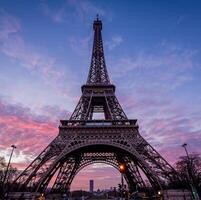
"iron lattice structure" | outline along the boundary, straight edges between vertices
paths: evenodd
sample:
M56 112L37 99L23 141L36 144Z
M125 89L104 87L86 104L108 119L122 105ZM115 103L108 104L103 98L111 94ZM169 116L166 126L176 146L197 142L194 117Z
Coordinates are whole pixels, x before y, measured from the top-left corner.
M40 192L45 191L50 181L55 174L57 176L51 190L53 192L66 192L70 187L72 181L76 174L84 167L90 164L98 162L106 163L118 169L119 169L120 162L126 165L124 176L131 191L135 189L137 184L138 188L144 188L145 184L142 178L141 171L146 175L153 188L157 190L162 188L166 185L172 183L178 179L176 172L160 154L140 135L137 120L128 119L117 99L115 95L115 86L111 83L107 72L104 55L101 31L102 29L102 22L98 19L93 22L94 38L91 62L88 78L86 84L82 86L82 95L76 107L69 120L61 120L59 128L59 134L21 174L14 182L13 191L25 191ZM93 119L94 113L104 113L104 119Z

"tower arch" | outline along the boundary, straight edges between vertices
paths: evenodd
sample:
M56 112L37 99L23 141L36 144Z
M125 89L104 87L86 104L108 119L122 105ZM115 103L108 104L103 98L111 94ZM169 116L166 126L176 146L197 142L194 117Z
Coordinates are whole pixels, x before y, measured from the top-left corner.
M146 163L138 152L131 146L126 143L122 144L121 141L117 143L113 143L106 141L108 140L98 141L96 139L90 141L88 140L81 143L78 142L70 148L68 146L67 150L64 149L54 162L49 168L42 176L42 178L38 181L37 186L33 191L44 191L56 170L60 168L57 178L53 187L53 190L58 191L63 191L67 188L70 188L70 185L77 172L83 167L94 162L104 161L118 169L119 165L123 162L125 164L127 171L125 174L125 177L131 190L136 187L137 184L139 188L145 187L144 182L139 172L139 168L143 171L153 186L157 190L162 188L162 182L157 176L154 172ZM108 157L105 157L108 153L113 154L113 160L105 159ZM87 153L88 155L93 154L97 156L87 160ZM41 170L37 171L41 174ZM102 154L102 157L97 157ZM65 179L65 184L63 183Z

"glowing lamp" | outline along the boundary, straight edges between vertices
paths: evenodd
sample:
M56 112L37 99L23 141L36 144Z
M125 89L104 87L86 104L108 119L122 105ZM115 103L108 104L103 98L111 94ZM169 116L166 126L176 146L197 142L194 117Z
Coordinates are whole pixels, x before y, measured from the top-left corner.
M121 173L125 171L125 165L124 164L120 164L119 169Z

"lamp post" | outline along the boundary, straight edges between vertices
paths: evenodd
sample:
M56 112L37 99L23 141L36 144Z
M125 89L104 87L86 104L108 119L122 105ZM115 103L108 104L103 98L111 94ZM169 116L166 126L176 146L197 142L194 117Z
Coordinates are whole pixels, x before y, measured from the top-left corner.
M187 150L187 143L184 143L182 146L185 150L187 157L187 177L191 190L193 197L195 200L200 200L199 196L198 195L197 191L194 185L193 180L191 175L189 166L190 162L190 159L189 154Z
M119 168L121 175L121 199L123 199L123 194L124 182L123 177L125 170L126 169L125 164L121 164L120 163Z
M187 144L188 143L184 143L182 146L185 150L187 156L188 162L190 158L189 157L188 151L187 150L187 146L186 148Z
M7 182L7 176L10 164L11 160L14 150L14 149L18 148L14 145L11 145L12 149L9 160L5 173L2 185L3 191L3 195L5 191L4 187Z

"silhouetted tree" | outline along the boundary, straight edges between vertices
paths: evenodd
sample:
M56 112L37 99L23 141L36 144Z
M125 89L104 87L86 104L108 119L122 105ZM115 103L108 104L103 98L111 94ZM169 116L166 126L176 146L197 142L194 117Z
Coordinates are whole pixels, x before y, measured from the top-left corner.
M4 181L6 169L7 168L7 164L4 157L0 156L0 193L2 193L4 187L4 191L6 187L7 189L12 182L17 176L19 174L19 170L18 172L17 168L13 168L10 164L10 166L7 173L6 179Z
M4 177L4 173L6 168L6 164L5 159L4 157L0 157L0 185L1 187Z
M183 183L187 185L190 185L190 182L192 182L196 189L200 197L201 197L201 158L199 154L193 153L194 154L189 154L189 159L187 156L183 156L179 158L179 159L175 164L177 172L178 172L181 178Z

